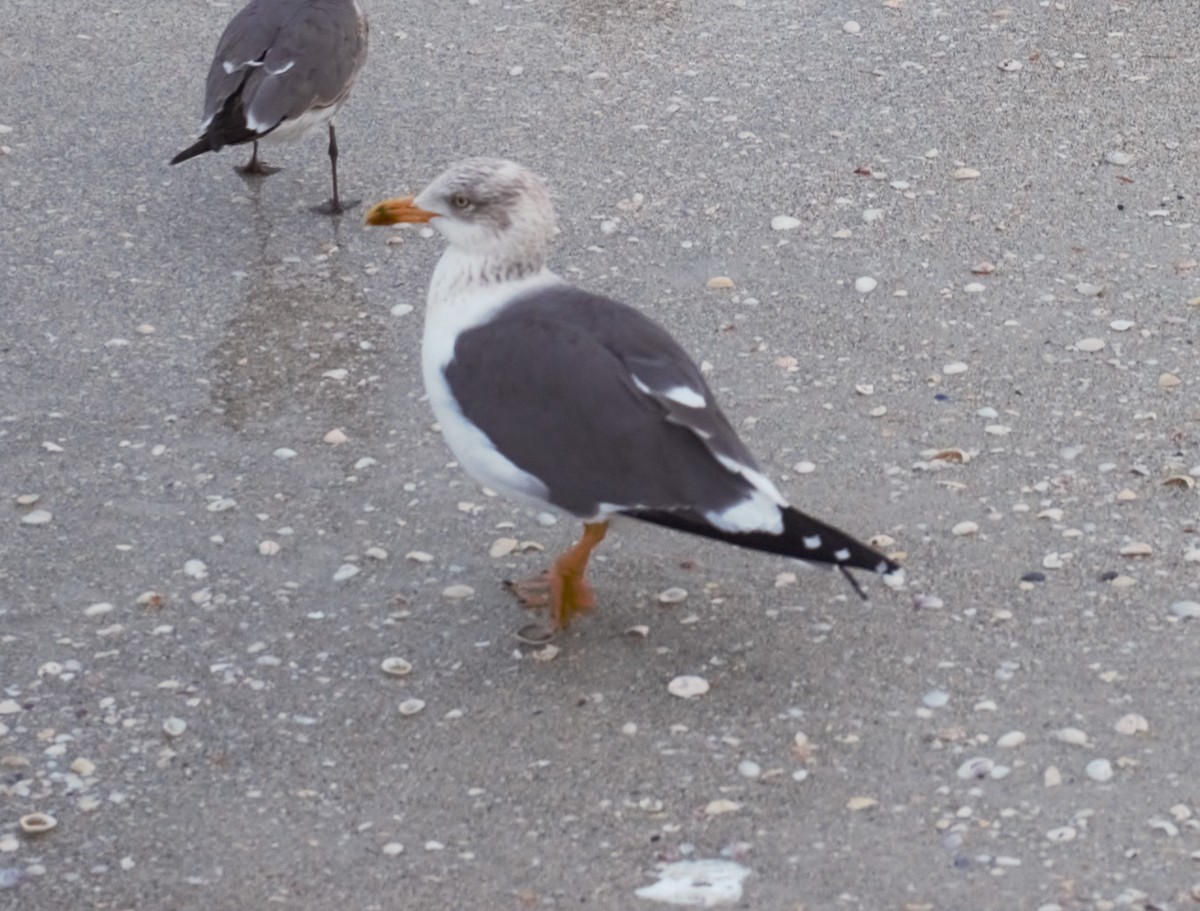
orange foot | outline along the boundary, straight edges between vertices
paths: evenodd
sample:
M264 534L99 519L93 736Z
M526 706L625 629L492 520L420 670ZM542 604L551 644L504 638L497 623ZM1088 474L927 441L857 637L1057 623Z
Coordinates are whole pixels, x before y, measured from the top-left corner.
M525 608L544 608L549 604L550 594L550 576L549 571L544 571L533 576L515 580L504 580L503 585Z
M587 523L580 541L554 561L550 569L536 576L516 581L506 581L505 585L526 607L547 608L550 629L546 638L568 627L574 617L595 607L595 596L585 577L588 560L592 551L603 539L607 530L607 523Z

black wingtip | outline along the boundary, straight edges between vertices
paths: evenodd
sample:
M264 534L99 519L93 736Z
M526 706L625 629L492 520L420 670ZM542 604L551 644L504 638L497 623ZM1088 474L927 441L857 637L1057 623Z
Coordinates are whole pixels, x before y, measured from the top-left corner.
M717 528L695 514L661 510L631 510L624 514L641 520L756 550L812 562L829 564L840 570L861 597L866 600L866 594L850 573L849 569L859 569L879 573L889 587L901 588L904 583L904 571L898 564L876 550L834 527L790 507L781 509L784 526L780 534L759 531L743 533L725 531Z
M203 136L195 143L179 153L170 160L169 165L175 165L192 158L213 150L213 149L207 136Z

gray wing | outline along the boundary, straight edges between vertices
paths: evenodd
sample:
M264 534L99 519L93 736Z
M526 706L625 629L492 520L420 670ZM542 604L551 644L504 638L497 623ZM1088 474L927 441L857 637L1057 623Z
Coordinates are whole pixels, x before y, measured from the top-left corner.
M565 285L540 291L515 301L489 322L461 333L444 375L466 418L481 429L505 457L546 484L550 502L578 516L593 516L601 503L628 509L719 511L744 499L753 488L737 468L757 469L753 458L721 412L699 370L667 332L633 308Z
M231 20L219 42L207 79L203 129L239 90L248 123L256 124L255 133L267 133L285 119L294 118L313 108L335 104L344 99L366 57L368 29L365 17L360 17L354 0L253 0Z

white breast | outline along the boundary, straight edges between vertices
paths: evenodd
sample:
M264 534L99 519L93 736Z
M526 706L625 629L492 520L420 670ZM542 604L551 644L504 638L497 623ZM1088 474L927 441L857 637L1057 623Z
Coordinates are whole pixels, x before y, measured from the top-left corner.
M455 341L461 332L486 322L515 297L529 291L562 282L557 276L547 270L521 280L481 286L468 281L470 264L451 249L439 261L430 286L422 348L423 377L430 403L447 443L464 469L478 482L504 495L546 506L547 488L539 479L521 469L499 452L484 433L466 419L452 394L445 377L445 369L453 358Z

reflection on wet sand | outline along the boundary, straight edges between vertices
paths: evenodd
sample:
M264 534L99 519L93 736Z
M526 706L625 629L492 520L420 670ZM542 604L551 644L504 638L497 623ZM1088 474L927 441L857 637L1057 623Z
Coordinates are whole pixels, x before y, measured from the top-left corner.
M309 256L284 255L271 248L279 242L260 207L255 206L257 253L244 270L244 293L239 311L227 323L221 338L208 357L212 368L210 396L225 424L237 431L320 418L320 424L348 428L364 416L370 377L378 373L385 332L384 323L370 316L363 294L338 261L337 225L331 240L316 245ZM285 235L282 242L295 250L295 235Z

